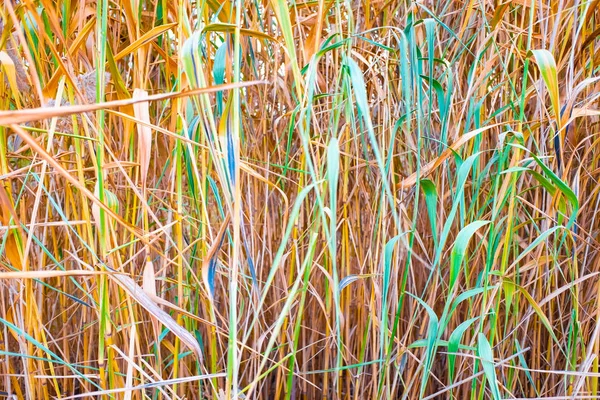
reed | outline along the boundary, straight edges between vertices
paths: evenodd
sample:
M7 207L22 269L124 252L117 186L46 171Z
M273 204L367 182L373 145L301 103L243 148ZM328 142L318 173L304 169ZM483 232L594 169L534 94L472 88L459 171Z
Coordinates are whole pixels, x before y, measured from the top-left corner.
M94 2L6 0L0 9L0 398L21 399L417 399L599 398L600 310L600 195L600 0L433 1L265 0L226 1L104 0Z

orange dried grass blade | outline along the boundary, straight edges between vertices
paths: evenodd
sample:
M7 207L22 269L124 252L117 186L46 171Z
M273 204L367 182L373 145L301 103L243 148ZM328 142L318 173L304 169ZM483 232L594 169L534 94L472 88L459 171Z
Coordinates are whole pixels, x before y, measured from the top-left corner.
M490 24L491 26L491 31L495 30L498 25L502 20L508 8L511 4L512 1L508 1L503 3L497 6L494 15Z
M83 28L78 34L76 38L71 45L68 50L68 55L75 56L80 47L85 44L87 38L94 27L96 22L95 19L90 19ZM56 91L58 87L58 83L60 79L64 74L61 69L57 69L52 76L48 81L42 90L43 90L44 96L52 98L55 97Z
M104 109L115 108L132 105L141 102L158 101L209 93L213 93L225 90L229 90L237 87L241 88L261 84L266 84L266 81L248 81L248 82L225 84L196 89L177 92L153 95L149 96L145 99L129 99L112 101L94 104L82 105L76 105L54 108L38 108L15 111L0 111L0 126L6 126L28 122L37 121L54 117L66 116Z
M220 11L218 15L218 19L223 22L230 22L233 15L232 9L234 3L229 0L207 0L207 6L214 11Z
M0 272L0 280L5 279L33 279L56 278L60 277L83 276L93 276L106 274L110 274L113 272L103 271L79 270L56 271L40 270L35 271L22 271Z
M317 19L316 23L312 26L311 30L305 42L303 47L304 53L304 62L307 64L315 53L318 51L320 45L323 26L324 21L329 10L333 4L333 1L319 0L317 15Z
M204 28L202 32L223 32L234 33L237 25L226 23L211 23ZM279 41L274 37L259 31L249 29L241 28L240 30L240 34L261 39L269 40L279 44Z
M8 232L7 241L5 245L5 251L7 259L13 267L19 270L24 270L26 265L23 259L23 233L20 227L11 232ZM3 185L0 184L0 222L5 226L9 226L12 216L13 223L19 227L19 221L11 201Z
M16 66L12 58L5 51L0 51L0 67L9 83L9 85L18 108L20 108L20 91L19 86L17 82L17 75Z
M159 36L177 25L177 23L172 23L164 25L158 26L152 29L133 42L124 49L118 53L114 56L114 60L118 61L124 57L135 51L139 48L149 43Z

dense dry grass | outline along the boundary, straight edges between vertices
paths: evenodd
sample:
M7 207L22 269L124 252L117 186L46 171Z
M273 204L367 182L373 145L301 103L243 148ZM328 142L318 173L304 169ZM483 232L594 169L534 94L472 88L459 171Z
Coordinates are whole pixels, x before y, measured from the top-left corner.
M228 399L523 398L599 398L600 310L600 195L600 0L424 1L241 0L5 1L0 6L1 32L0 127L0 398Z

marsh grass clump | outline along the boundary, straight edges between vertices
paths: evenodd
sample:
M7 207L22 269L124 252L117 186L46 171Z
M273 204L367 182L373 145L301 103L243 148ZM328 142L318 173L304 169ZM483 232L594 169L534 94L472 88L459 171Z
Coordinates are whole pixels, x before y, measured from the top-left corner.
M0 398L25 399L113 398L118 399L412 399L599 398L599 209L600 46L598 1L565 0L485 2L463 1L177 1L89 2L4 1L0 5L0 348Z

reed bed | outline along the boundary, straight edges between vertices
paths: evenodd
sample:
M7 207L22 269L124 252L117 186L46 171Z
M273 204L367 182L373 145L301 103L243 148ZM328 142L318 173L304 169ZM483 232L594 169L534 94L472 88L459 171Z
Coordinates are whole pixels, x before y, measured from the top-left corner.
M598 399L600 345L600 183L600 0L416 1L394 0L183 0L5 1L0 6L0 398L17 399L510 399L517 398Z

